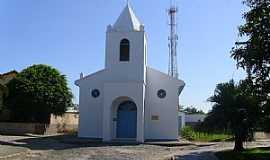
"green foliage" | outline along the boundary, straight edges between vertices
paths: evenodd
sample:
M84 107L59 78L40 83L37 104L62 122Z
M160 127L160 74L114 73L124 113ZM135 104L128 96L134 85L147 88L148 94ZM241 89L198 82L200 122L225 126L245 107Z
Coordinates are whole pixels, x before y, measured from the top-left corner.
M182 137L187 139L190 140L194 140L195 138L194 139L195 135L194 137L194 131L192 127L186 126L180 130L180 133Z
M252 86L252 90L253 94L257 96L261 102L261 109L264 114L264 118L261 124L264 129L270 131L270 125L264 125L270 122L270 69L270 0L245 0L244 3L251 9L243 15L246 23L239 27L239 34L241 38L247 40L243 42L236 42L236 46L232 50L232 56L237 62L237 66L244 69L248 75L248 79L250 82L250 86Z
M5 86L7 85L5 85L0 82L0 114L1 112L4 108L4 105L2 104L3 102L3 98L7 96L8 94L8 88Z
M34 65L25 69L17 75L17 77L8 83L9 92L9 96L5 99L5 103L8 108L12 113L12 118L14 121L39 122L48 122L50 114L61 115L66 111L66 108L72 106L72 94L67 86L67 82L65 76L60 74L57 70L49 66L45 65Z
M239 27L239 31L240 37L246 38L248 40L245 42L236 42L237 46L232 50L232 56L237 62L238 66L244 69L259 83L263 83L263 81L269 81L270 75L270 65L269 67L270 61L270 0L245 0L244 3L251 9L244 14L245 24ZM269 84L266 90L270 91L269 90Z
M256 128L256 125L261 115L259 108L259 102L257 98L249 92L248 93L247 81L241 81L237 86L232 79L231 82L218 84L212 97L210 97L208 101L214 103L212 111L208 115L205 120L204 125L218 129L223 129L230 130L234 134L235 140L235 150L243 150L243 141L247 141L253 139L253 134Z
M216 156L221 160L264 160L269 159L270 155L270 148L268 147L263 147L265 148L260 148L248 149L240 153L231 151L224 151L216 153Z
M201 131L196 130L189 126L185 126L187 127L182 128L180 132L182 137L188 140L195 141L213 142L224 141L232 138L233 137L229 134L223 133L209 133Z
M187 113L188 114L205 114L202 110L198 110L198 109L192 106L185 108L180 111Z

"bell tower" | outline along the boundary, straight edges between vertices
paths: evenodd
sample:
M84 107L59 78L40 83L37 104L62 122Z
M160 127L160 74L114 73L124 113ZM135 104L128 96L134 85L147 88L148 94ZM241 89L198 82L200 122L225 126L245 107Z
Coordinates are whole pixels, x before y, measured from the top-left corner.
M110 70L113 72L114 76L118 76L124 80L140 82L145 82L146 63L147 49L147 44L146 35L144 30L144 26L143 26L135 15L130 5L128 3L117 20L114 25L110 25L107 27L106 40L106 53L105 68Z

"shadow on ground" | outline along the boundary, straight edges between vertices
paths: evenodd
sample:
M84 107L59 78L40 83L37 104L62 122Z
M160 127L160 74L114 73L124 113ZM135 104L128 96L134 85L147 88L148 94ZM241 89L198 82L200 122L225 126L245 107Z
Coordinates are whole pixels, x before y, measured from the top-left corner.
M54 136L24 136L24 138L10 141L3 140L1 141L0 139L0 145L14 146L17 147L24 147L28 148L32 150L60 150L76 148L89 147L98 147L119 146L137 146L141 144L139 143L129 141L125 141L121 142L121 141L106 143L102 142L100 139L80 138L76 136L72 135L56 135ZM177 147L195 145L191 143L171 142L157 142L149 141L143 144L146 145L153 145L165 147Z
M175 155L175 160L218 160L218 158L216 157L214 152L206 151L204 152L192 152L188 154L184 155Z
M29 138L20 139L12 141L0 141L0 145L5 145L19 147L24 147L28 148L32 150L59 150L75 148L88 147L95 147L116 146L132 146L139 145L138 143L130 142L120 142L104 143L99 140L96 139L78 138L76 136L68 135L58 135L54 136L41 137L33 136L29 136Z

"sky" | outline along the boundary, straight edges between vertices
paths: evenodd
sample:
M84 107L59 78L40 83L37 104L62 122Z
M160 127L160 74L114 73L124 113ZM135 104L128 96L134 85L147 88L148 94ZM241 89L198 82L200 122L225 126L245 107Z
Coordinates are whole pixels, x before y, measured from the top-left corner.
M104 68L105 56L105 34L107 25L114 23L127 3L124 0L24 0L0 0L0 74L13 70L21 71L23 69L34 64L47 64L56 68L63 74L67 76L68 83L74 95L74 101L78 104L78 87L74 85L74 81L78 79L81 72L87 75ZM243 23L242 15L246 9L241 0L177 0L178 10L179 11L177 16L178 26L177 31L179 36L178 49L178 60L179 78L185 81L186 85L180 97L180 104L186 106L192 106L205 111L211 110L211 105L207 100L214 92L215 87L217 83L226 82L231 79L240 80L246 76L242 70L237 70L235 63L230 57L230 52L235 43L238 39L238 31L237 27ZM145 26L148 39L148 65L152 67L167 73L168 63L168 37L169 33L168 22L166 11L170 4L170 0L130 0L130 3L136 15Z

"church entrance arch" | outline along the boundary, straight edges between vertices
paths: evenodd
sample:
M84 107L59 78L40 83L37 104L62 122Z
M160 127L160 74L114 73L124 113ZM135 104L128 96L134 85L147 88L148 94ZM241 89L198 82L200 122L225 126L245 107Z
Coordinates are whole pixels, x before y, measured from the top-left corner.
M137 110L138 110L137 106L135 102L132 98L126 96L122 96L117 98L112 102L111 114L113 115L111 116L112 122L112 139L123 139L136 140L137 136Z
M137 108L135 103L131 101L125 101L121 103L120 103L117 110L117 118L116 133L116 137L119 138L136 138L137 130Z
M116 134L116 138L136 138L137 128L137 108L135 103L131 101L127 100L119 104L119 105L117 109L117 117Z

